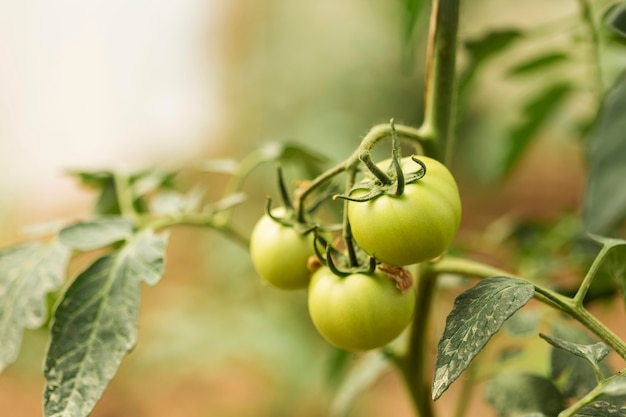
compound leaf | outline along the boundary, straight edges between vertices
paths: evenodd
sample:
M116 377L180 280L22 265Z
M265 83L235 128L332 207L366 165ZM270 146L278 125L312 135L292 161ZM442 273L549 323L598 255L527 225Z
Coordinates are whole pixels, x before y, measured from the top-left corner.
M521 280L503 276L487 278L457 297L452 310L447 319L443 335L438 344L433 383L433 399L437 399L459 376L469 365L472 360L483 348L489 340L512 314L527 303L534 296L534 287L531 283Z
M44 372L46 380L44 395L44 417L83 417L89 415L110 381L116 373L122 359L133 347L136 341L136 326L139 304L141 279L151 283L157 282L164 270L164 259L165 237L160 237L147 230L128 242L123 248L98 259L77 277L68 289L55 311L51 332L51 338L46 355Z
M64 282L65 270L69 257L69 249L55 241L50 244L32 243L6 248L0 252L0 372L17 358L22 338L22 332L24 328L34 329L43 325L48 317L47 293L58 290Z
M626 142L623 135L626 130L626 118L623 113L626 106L626 74L625 72L607 94L602 103L595 124L588 138L587 158L589 169L588 181L584 198L583 217L587 231L593 233L606 236L614 233L616 228L626 219L626 187L624 187L624 178L626 178Z
M132 236L133 230L133 223L123 217L110 216L112 217L100 217L77 223L64 228L59 233L59 240L68 247L79 250L92 250L118 242L127 239Z

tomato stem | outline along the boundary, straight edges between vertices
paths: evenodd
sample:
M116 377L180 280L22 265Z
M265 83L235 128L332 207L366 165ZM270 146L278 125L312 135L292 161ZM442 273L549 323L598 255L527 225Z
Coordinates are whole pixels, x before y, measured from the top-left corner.
M449 164L452 154L453 139L451 134L454 116L455 88L455 74L459 9L459 0L433 0L432 5L426 67L425 104L424 122L420 128L421 134L427 139L427 143L435 142L435 146L428 155Z
M349 266L354 267L358 266L358 260L354 244L351 227L348 216L348 200L344 200L343 207L343 238L348 255ZM347 173L345 187L346 193L349 193L354 184L356 175L356 166L352 166Z
M428 335L430 310L436 287L436 276L426 264L422 264L417 275L417 283L416 308L410 329L409 344L405 354L396 361L399 367L417 411L420 417L434 417L433 403L431 393L431 383L427 365Z

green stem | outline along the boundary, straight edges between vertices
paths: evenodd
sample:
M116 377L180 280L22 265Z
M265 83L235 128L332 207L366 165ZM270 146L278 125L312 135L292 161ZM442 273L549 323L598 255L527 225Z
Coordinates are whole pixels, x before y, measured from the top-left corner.
M459 0L433 0L432 7L426 69L425 102L425 109L424 120L420 130L424 137L438 144L438 151L433 155L447 164L451 160L453 140L451 133L451 126L453 126L454 113L453 109L455 98L455 76L459 6Z
M297 218L300 222L304 220L304 207L306 199L319 187L334 177L344 172L353 169L360 162L359 158L363 152L369 151L380 141L390 136L392 132L390 124L380 124L372 127L363 139L359 147L345 160L339 163L318 176L305 187L301 189L294 199L294 206ZM400 136L421 146L425 152L433 149L433 145L431 141L423 137L419 129L403 125L395 125L395 130Z
M356 251L354 244L350 223L348 217L348 200L344 200L343 209L343 239L347 250L350 267L356 267L358 264L358 260ZM347 172L345 188L345 192L347 195L354 185L356 174L356 167L354 167Z
M431 392L431 383L428 371L427 348L428 324L429 314L436 287L436 275L425 264L420 269L421 274L417 279L416 309L410 330L409 343L405 355L397 360L399 367L418 413L419 417L430 417L434 416L433 404Z
M602 263L612 247L610 245L606 245L602 247L600 253L596 257L579 287L579 288L573 299L575 304L581 306L594 278L598 271Z
M594 18L589 0L578 0L583 22L586 24L591 40L592 56L590 61L594 67L595 93L597 100L600 101L604 93L604 83L601 60L602 56L600 42L599 30L594 21Z
M154 219L154 218L137 219L139 224L142 228L148 228L157 231L177 226L189 226L208 227L219 231L225 236L229 238L245 248L249 248L249 239L244 235L235 229L229 224L222 223L221 221L216 221L214 213L189 213L180 215Z
M137 220L138 215L134 207L133 194L130 185L130 178L127 176L120 173L114 173L114 185L120 209L121 214L135 223Z
M626 371L625 369L614 375L599 382L597 386L571 406L559 414L558 417L572 417L576 415L581 409L590 404L596 400L603 395L604 389L614 380L619 378L623 378Z

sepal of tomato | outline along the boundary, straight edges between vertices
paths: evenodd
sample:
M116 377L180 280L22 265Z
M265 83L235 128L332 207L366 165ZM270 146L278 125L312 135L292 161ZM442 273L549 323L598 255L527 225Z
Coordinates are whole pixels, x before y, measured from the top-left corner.
M322 336L330 343L340 348L356 351L370 350L384 346L399 336L411 321L415 305L415 292L412 287L404 293L397 289L394 281L378 270L372 274L355 273L342 277L334 274L327 266L319 268L312 276L309 287L308 300L309 311L313 324Z
M426 167L426 174L418 180L405 185L403 193L399 196L384 194L364 202L349 201L348 206L348 215L353 236L363 250L380 261L392 265L403 266L431 260L443 254L450 244L458 229L461 218L461 201L456 183L452 175L446 167L436 160L423 156L418 156ZM408 174L421 167L410 158L402 158L401 163L403 172ZM377 165L383 170L387 170L391 160L386 160ZM357 197L366 191L357 190L351 195Z
M289 290L306 288L310 280L310 272L307 267L308 258L314 255L314 236L312 232L304 233L296 228L280 223L266 214L256 224L250 237L250 251L253 264L257 272L265 282L277 288ZM283 216L285 212L283 208L272 210L272 216Z

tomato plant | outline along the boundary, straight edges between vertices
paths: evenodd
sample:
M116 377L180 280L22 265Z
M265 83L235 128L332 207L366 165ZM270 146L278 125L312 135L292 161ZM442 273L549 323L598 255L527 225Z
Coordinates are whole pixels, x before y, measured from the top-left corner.
M394 281L379 271L373 274L353 273L346 276L338 276L327 267L321 267L313 274L309 288L308 305L312 321L317 329L331 344L347 350L368 350L384 346L400 335L412 318L415 302L415 292L413 288L403 293L396 286Z
M253 230L250 239L250 255L255 268L260 276L268 283L278 288L285 289L301 289L308 286L310 273L307 267L308 259L314 255L314 245L313 233L297 231L295 227L283 224L266 214L258 221ZM275 209L272 214L276 216L284 215L285 209Z
M620 75L611 74L600 57L611 48L600 27L609 25L610 37L625 40L625 3L607 0L599 6L581 0L570 49L530 57L507 68L507 77L525 77L556 64L558 77L539 77L527 86L541 89L520 104L492 93L497 117L488 112L469 113L468 101L478 71L492 58L523 39L545 36L546 30L497 30L462 43L467 59L457 71L459 0L432 0L425 57L423 114L420 127L391 121L372 126L348 155L324 159L304 145L276 144L255 149L240 162L210 161L205 165L232 174L224 192L216 200L206 196L209 186L189 187L176 182L177 173L148 169L129 174L103 170L73 173L96 192L97 204L88 219L70 220L37 241L0 248L0 371L18 359L24 330L46 328L48 340L44 361L44 417L90 415L125 357L136 344L142 285L156 286L165 273L169 232L179 226L207 228L226 236L250 252L250 259L224 259L228 271L235 263L279 289L307 289L309 317L303 314L295 332L284 332L284 321L275 325L285 334L317 330L330 344L319 344L333 354L330 387L336 402L347 405L389 366L400 374L419 417L442 415L468 416L480 388L498 416L573 417L625 416L626 369L614 369L618 359L626 360L626 341L597 305L623 306L625 292L626 148L625 144L626 70ZM480 145L454 123L483 132L503 122L500 112L512 107L519 112L509 133L493 135L498 141L497 179L505 183L518 169L532 180L526 192L543 189L546 170L538 172L521 163L534 138L552 133L547 127L551 114L559 111L558 125L584 143L589 170L582 205L543 224L517 208L532 199L518 198L509 210L499 214L500 201L475 197L473 218L497 212L490 220L453 241L462 220L458 186L449 169L454 155L460 166L487 165L493 149ZM306 172L293 180L296 189L290 194L279 170L279 188L284 208L263 213L258 199L247 197L245 184L260 165L270 163L292 164ZM421 2L405 0L405 37L412 38L421 11ZM249 233L236 220L234 208L246 203L260 219ZM375 164L371 158L376 147L391 138L391 159ZM571 69L583 62L593 77L562 71L564 61ZM279 319L295 316L289 306L272 305L267 311L284 310ZM595 104L582 125L579 112L586 102ZM89 263L75 275L70 261L85 252L78 263ZM347 407L330 406L331 417L346 417ZM434 404L445 392L454 410ZM291 297L304 308L304 292L277 297ZM462 381L458 391L446 393L456 380ZM448 309L447 319L435 316ZM210 340L224 339L223 331ZM542 163L554 162L540 154ZM584 37L587 48L578 48Z
M348 202L348 215L352 228L353 235L358 244L368 253L383 262L393 265L409 265L433 259L439 256L447 249L459 226L461 218L461 201L456 183L452 175L444 165L431 158L423 156L419 157L426 169L425 175L419 179L406 185L402 194L398 196L384 194L364 202ZM420 169L419 165L409 158L404 158L401 162L402 169L407 174ZM389 159L378 164L380 169L387 170L391 163ZM364 192L357 190L353 195L358 196Z

